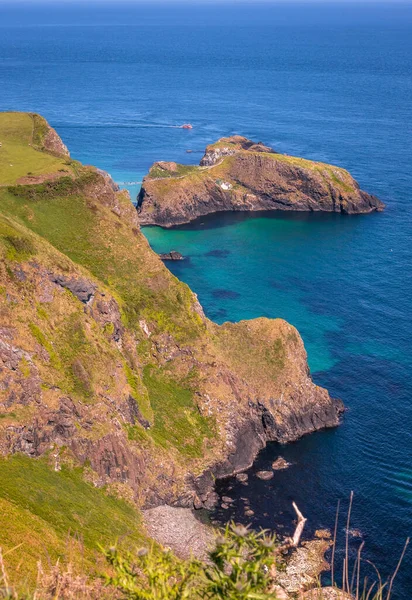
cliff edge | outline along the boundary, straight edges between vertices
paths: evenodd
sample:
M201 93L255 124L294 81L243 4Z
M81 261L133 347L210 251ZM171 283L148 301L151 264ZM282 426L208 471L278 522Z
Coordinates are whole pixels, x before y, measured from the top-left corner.
M223 211L253 211L274 210L335 212L349 214L366 213L383 210L384 204L377 198L361 190L358 184L346 170L334 166L277 153L272 148L240 136L219 139L217 143L208 146L199 166L186 166L171 162L159 162L154 164L144 179L138 202L139 219L141 224L168 227L185 223L207 214Z

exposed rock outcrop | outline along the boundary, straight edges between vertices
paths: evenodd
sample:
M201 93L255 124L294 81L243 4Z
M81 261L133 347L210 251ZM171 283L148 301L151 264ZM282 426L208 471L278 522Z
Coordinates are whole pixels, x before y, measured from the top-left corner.
M49 128L49 129L43 141L45 149L53 154L59 156L70 157L70 155L67 147L62 141L60 137L53 128Z
M277 572L275 578L276 582L288 593L296 594L316 585L319 579L320 574L324 571L329 570L329 565L325 559L325 553L332 544L325 540L312 540L305 542L293 552L290 558L286 563L286 567L284 571Z
M287 469L290 465L291 464L282 457L278 457L272 464L272 468L275 470L282 470Z
M236 135L229 138L224 138L215 144L209 145L206 149L205 153L200 162L200 166L214 166L226 156L232 156L241 150L247 150L251 152L260 152L272 154L277 154L276 151L260 142L256 143L241 136L236 136Z
M63 275L50 274L50 280L57 285L68 290L83 303L86 304L90 301L94 294L96 286L87 280L81 279L69 278Z
M189 222L201 216L220 211L253 211L272 210L337 212L346 214L365 213L382 210L385 206L379 199L361 190L358 184L348 172L341 168L277 153L260 142L256 143L240 136L222 139L207 148L199 167L187 167L173 163L155 163L144 180L138 200L138 210L141 224L151 224L168 227Z
M163 253L159 255L162 261L179 261L184 259L183 255L180 253L176 251L171 251L167 253Z
M274 472L272 471L260 471L256 473L256 475L259 479L267 481L272 479L274 476Z
M42 116L35 113L30 114L33 121L33 135L34 133L33 145L42 151L44 151L59 157L70 158L69 150L55 130L54 130Z

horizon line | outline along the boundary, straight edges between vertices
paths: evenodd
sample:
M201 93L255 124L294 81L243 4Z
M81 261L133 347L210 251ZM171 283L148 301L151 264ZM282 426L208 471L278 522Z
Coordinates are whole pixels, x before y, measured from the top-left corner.
M256 6L257 5L273 6L280 5L308 5L315 4L332 5L336 6L341 5L351 5L355 6L364 5L391 5L389 6L412 4L412 0L193 0L88 0L87 5L81 0L60 0L57 4L56 0L0 0L0 9L4 7L12 8L18 5L24 5L33 7L38 6L46 6L56 8L61 8L71 6L75 6L87 9L91 5L122 6L129 6L131 7L160 5L173 6L179 5L191 8L198 6L236 6L240 4Z

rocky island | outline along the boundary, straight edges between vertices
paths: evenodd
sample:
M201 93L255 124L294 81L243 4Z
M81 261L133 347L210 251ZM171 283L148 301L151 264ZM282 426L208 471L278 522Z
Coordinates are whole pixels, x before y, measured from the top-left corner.
M378 198L361 190L358 184L346 170L330 165L281 154L260 142L256 143L238 135L221 139L207 148L199 166L182 165L172 162L158 162L153 165L144 180L138 199L139 220L142 225L156 225L168 227L186 223L205 215L222 211L260 211L271 210L294 211L318 211L357 214L383 210L384 205Z

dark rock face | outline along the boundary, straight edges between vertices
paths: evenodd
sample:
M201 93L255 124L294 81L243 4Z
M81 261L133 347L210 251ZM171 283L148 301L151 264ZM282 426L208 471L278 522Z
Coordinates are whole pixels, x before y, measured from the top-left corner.
M21 452L34 457L39 456L49 449L51 443L61 446L70 444L72 439L76 434L76 422L81 416L78 409L70 398L62 396L58 410L52 411L43 406L39 407L38 415L35 421L31 425L25 426L10 426L8 429L8 443L12 452Z
M150 422L144 418L138 406L137 402L133 396L129 395L126 402L126 407L129 419L128 418L129 422L133 425L137 422L141 424L145 429L150 429Z
M241 472L250 467L259 452L270 441L275 441L283 443L294 441L307 434L323 428L335 427L339 425L344 409L343 402L335 398L328 407L318 404L318 414L312 413L313 407L301 415L290 414L287 422L281 428L276 424L276 420L272 413L261 403L250 403L250 418L237 431L234 452L228 456L226 460L213 466L192 482L193 487L196 495L195 508L203 507L209 509L213 508L218 500L214 487L215 479L224 478L239 473L241 482L248 479ZM270 474L269 478L273 478L273 471L264 472ZM265 474L261 478L266 478Z
M13 342L14 332L12 328L1 328L0 337L0 390L1 392L0 411L2 406L6 409L10 408L16 405L26 406L33 402L38 406L41 402L42 394L41 385L41 381L37 367L34 363L30 354L19 347ZM24 361L27 368L27 373L23 373L19 368L20 364Z
M139 218L142 224L152 224L168 227L189 222L201 216L220 211L247 211L276 210L336 212L345 214L366 213L383 210L384 204L377 198L361 190L357 182L342 168L279 154L261 143L255 143L238 135L231 138L225 138L208 147L199 167L188 174L176 176L171 171L168 178L152 178L150 173L144 180L138 201ZM177 173L183 172L178 165Z
M69 278L63 275L58 275L50 274L50 280L57 285L62 287L70 291L75 296L83 303L85 304L89 302L93 296L96 289L95 285L88 281L83 279Z
M171 251L168 253L164 253L159 255L162 261L179 261L184 259L183 255L176 251Z
M99 291L95 291L93 296L94 300L87 308L90 312L91 316L106 329L111 338L116 342L120 342L124 329L122 324L119 306L113 298L107 298L103 292Z

